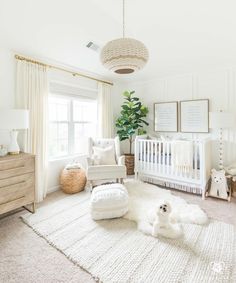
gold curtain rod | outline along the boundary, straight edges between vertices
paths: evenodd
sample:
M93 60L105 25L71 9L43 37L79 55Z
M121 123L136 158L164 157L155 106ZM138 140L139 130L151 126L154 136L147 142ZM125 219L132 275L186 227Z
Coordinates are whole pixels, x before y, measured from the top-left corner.
M73 72L69 70L59 67L51 65L46 64L35 60L24 57L17 55L15 55L15 59L25 61L36 64L50 68L55 69L57 70L66 72L72 74L74 76L78 76L93 80L99 82L104 83L109 85L113 85L113 83L108 81L101 80L93 77L76 72Z

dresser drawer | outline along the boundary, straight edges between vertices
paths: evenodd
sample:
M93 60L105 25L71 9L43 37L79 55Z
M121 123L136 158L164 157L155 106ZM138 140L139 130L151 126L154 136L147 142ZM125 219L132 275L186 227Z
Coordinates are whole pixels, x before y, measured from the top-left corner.
M34 201L34 173L30 173L32 174L27 174L10 178L11 179L0 180L0 205L9 203L10 202L20 199L27 198L30 202L30 200Z
M4 162L0 162L0 180L28 173L33 172L34 172L35 163L34 158L29 158L25 159L13 160Z
M32 198L28 197L30 196L24 196L26 197L21 197L17 199L15 199L5 204L0 204L0 214L5 213L10 211L21 207L31 203L33 202Z

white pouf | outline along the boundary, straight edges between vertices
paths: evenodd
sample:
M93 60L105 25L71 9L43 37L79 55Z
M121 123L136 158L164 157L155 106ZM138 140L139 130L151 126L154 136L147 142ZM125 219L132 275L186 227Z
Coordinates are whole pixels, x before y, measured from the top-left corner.
M125 187L122 184L117 183L111 184L101 185L94 188L92 192L90 204L92 218L95 220L108 219L120 217L124 215L128 210L128 193Z

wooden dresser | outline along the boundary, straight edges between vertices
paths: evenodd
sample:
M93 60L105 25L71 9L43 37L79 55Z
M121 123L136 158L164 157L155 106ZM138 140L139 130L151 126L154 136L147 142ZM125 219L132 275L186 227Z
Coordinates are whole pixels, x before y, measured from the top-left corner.
M36 211L35 210L35 156L30 154L22 153L18 155L8 155L4 157L0 157L0 214L5 213L14 209L30 204L32 205L32 212Z

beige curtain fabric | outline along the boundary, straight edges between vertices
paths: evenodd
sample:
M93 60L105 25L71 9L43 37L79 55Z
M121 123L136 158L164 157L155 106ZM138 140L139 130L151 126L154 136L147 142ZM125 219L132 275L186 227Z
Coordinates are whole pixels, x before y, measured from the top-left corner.
M46 195L47 189L47 171L48 163L47 159L48 153L47 154L48 145L47 147L48 135L48 82L47 67L42 65L35 64L24 61L17 60L16 87L16 108L29 109L29 129L25 132L23 140L23 147L25 152L31 153L36 155L36 201L39 202L43 200Z
M114 133L113 124L113 113L112 109L111 92L111 86L107 84L101 83L99 81L98 86L98 125L99 137L104 138L113 138Z

